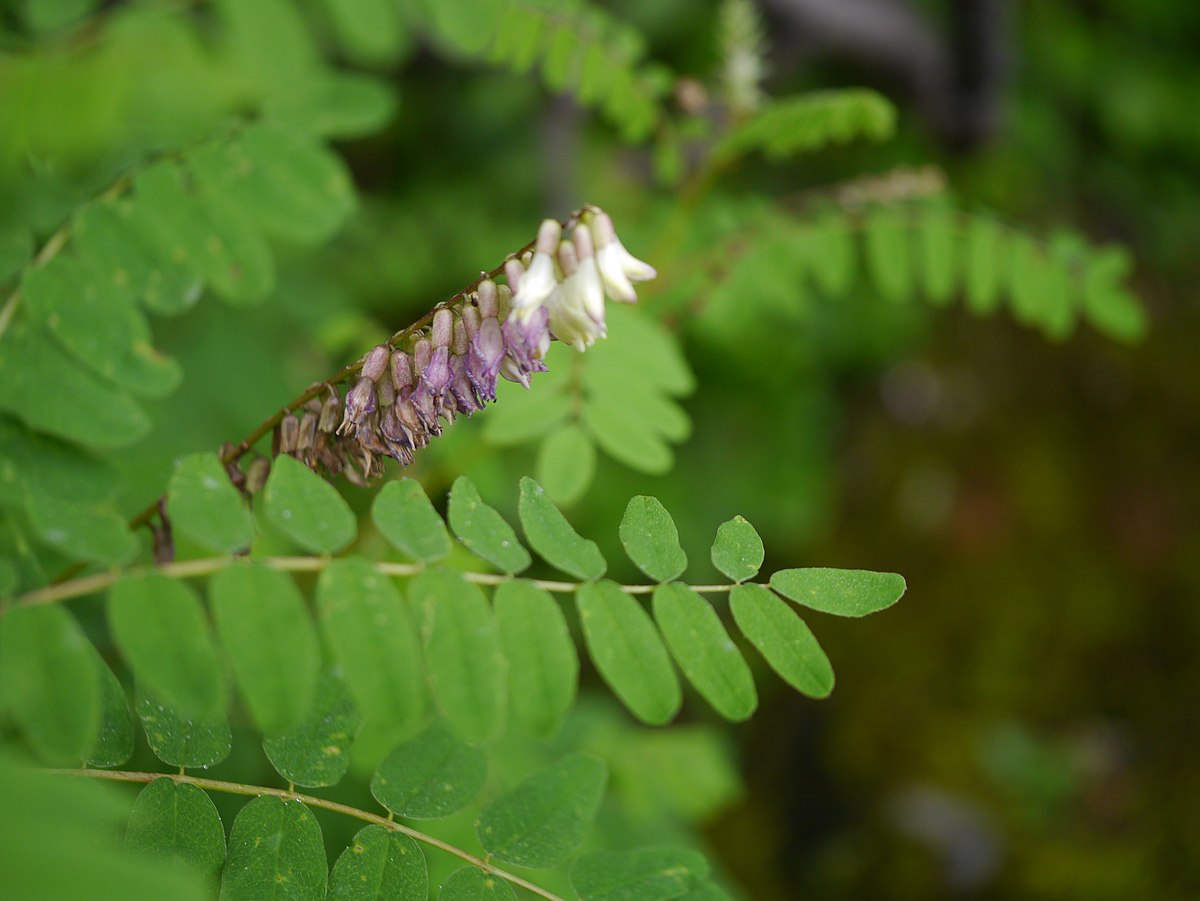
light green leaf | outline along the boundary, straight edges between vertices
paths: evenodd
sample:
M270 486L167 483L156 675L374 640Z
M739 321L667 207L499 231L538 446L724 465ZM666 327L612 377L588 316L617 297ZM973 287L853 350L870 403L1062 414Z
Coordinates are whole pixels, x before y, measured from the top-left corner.
M786 569L775 573L770 578L771 587L787 598L812 609L841 616L860 617L889 607L896 603L906 590L905 580L899 574L825 568Z
M327 865L321 829L311 812L298 801L286 801L270 796L262 796L252 800L243 807L234 821L229 840L228 857L222 879L220 901L324 901L326 887Z
M504 381L498 387L497 404L488 410L483 433L485 440L497 446L511 446L524 443L552 431L565 422L571 411L573 400L566 381L556 380L552 370L543 377L539 377L534 387L528 390Z
M684 896L707 876L710 867L701 852L677 846L659 846L620 851L602 851L585 854L571 865L570 882L582 901L666 901Z
M32 494L28 495L26 507L33 530L44 542L70 558L83 561L120 565L130 562L136 555L139 547L138 542L122 517L110 510L85 507L50 495Z
M561 758L552 766L534 773L508 792L498 797L483 809L475 827L480 841L492 856L519 866L542 868L554 866L568 858L583 841L600 805L607 780L607 770L602 760L588 753L574 752Z
M958 281L958 253L956 245L956 212L944 203L927 204L921 209L918 232L920 269L924 292L932 303L938 306L945 306L952 300Z
M505 572L514 573L522 571L530 565L532 559L518 540L512 528L497 511L483 502L475 485L466 476L460 476L453 484L449 499L448 516L450 527L461 541L475 554Z
M592 580L602 576L607 566L595 542L582 538L547 497L543 488L531 478L523 477L520 482L519 517L530 545L549 563L562 571L581 579Z
M327 901L427 901L429 885L426 861L417 844L410 837L377 825L369 825L358 832L351 843L337 859L330 877Z
M96 742L102 703L102 687L93 648L70 613L58 605L14 606L0 621L0 690L13 719L38 754L48 763L77 764L85 759Z
M484 751L466 744L442 723L436 722L421 734L395 748L382 762L371 781L371 793L380 804L397 815L409 818L442 818L461 810L473 801L483 787L487 773L487 756Z
M325 0L325 5L328 10L337 39L354 61L365 63L375 63L393 60L401 46L404 37L399 10L390 0Z
M713 881L704 881L693 885L685 894L678 896L678 901L733 901L732 896Z
M168 509L173 528L210 550L220 553L229 553L248 547L254 538L253 519L240 494L231 482L218 456L210 451L184 456L178 460L167 490Z
M0 283L4 282L19 272L32 255L34 246L33 236L28 228L21 226L7 226L0 229Z
M650 616L642 606L613 582L606 580L581 585L577 593L577 602L589 653L602 677L627 707L641 720L652 725L660 725L670 720L679 709L682 699L679 683L667 652Z
M263 743L265 753L279 774L290 782L303 787L323 787L337 784L345 774L350 763L349 750L362 724L362 716L353 701L339 670L324 672L317 684L311 704L300 723L284 733L266 738Z
M394 115L396 105L394 89L387 81L359 73L327 71L309 82L303 95L294 99L289 105L291 121L301 124L316 134L333 139L363 136L379 131Z
M829 213L816 218L808 228L802 232L801 248L813 280L821 292L830 297L841 297L847 294L853 285L858 263L853 237L843 215Z
M655 386L668 395L684 396L695 390L695 378L680 347L679 340L654 318L634 307L623 305L609 305L605 315L610 339L591 348L584 359L588 379L619 378L628 374L631 368L635 366L641 386Z
M15 504L22 504L27 496L51 496L83 506L99 504L116 496L122 487L121 477L110 464L72 444L32 431L5 417L0 417L0 500Z
M134 745L133 717L123 688L115 675L97 652L92 655L99 675L101 698L99 725L96 741L87 758L87 765L94 767L116 767L124 763L132 756Z
M126 836L128 848L139 853L182 860L214 883L226 858L225 833L216 807L204 791L190 784L176 783L171 778L160 778L146 785L135 801L129 820Z
M971 216L966 229L964 255L964 284L967 308L978 315L993 312L999 304L1003 278L1009 253L1008 246L1000 227L992 217L984 215Z
M371 514L375 524L388 542L414 560L429 563L444 559L450 553L451 545L445 524L435 510L419 483L409 477L386 483L373 502Z
M653 594L654 616L672 654L687 678L719 714L732 721L741 721L748 718L757 707L757 696L750 670L738 649L733 643L712 606L686 586L678 583L660 584Z
M327 554L342 550L355 539L357 527L356 518L346 501L333 486L293 457L281 455L274 460L264 491L264 512L268 520L305 549L316 553Z
M910 246L908 227L896 210L884 206L873 210L868 215L864 231L866 264L878 293L888 301L903 302L911 299L914 287L912 264L913 250Z
M736 582L741 582L754 577L758 572L764 558L764 548L761 539L752 525L740 515L720 525L711 552L711 558L714 565L721 573Z
M584 430L575 424L568 424L548 434L539 446L536 468L537 481L542 484L551 500L560 505L568 506L580 499L591 484L595 473L596 459L595 445Z
M493 614L481 590L465 580L460 572L439 567L423 572L412 579L409 589L410 600L423 617L422 630L426 667L436 704L460 735L472 742L485 742L495 737L504 725L506 709L506 664Z
M516 901L516 895L507 882L475 867L467 866L454 871L441 886L438 895L438 901Z
M222 762L230 754L232 738L229 723L223 712L206 716L186 717L158 699L143 686L137 685L135 695L135 708L150 747L156 757L168 765L189 768L206 768Z
M109 593L108 618L114 640L137 677L147 688L186 715L213 715L223 710L224 694L221 673L200 601L194 591L183 582L153 572L140 575L127 576L113 586Z
M229 656L238 684L259 729L268 735L278 733L295 726L310 705L320 666L319 644L303 598L289 575L248 561L220 571L213 577L210 588L210 603L219 637Z
M548 737L556 731L575 700L580 662L562 610L550 594L528 581L517 579L500 584L493 595L493 605L505 656L509 662L510 703L518 716L538 737Z
M740 630L762 654L770 666L786 681L803 694L816 698L828 697L834 686L834 674L828 659L810 630L794 609L767 589L758 585L742 585L734 588L730 596L731 611Z
M585 404L582 415L583 424L602 450L619 462L637 471L653 475L662 475L670 470L674 462L674 456L670 447L656 432L634 416L613 398L605 396Z
M676 578L687 568L687 557L679 543L677 529L670 514L655 497L635 496L629 501L619 528L620 540L631 560L652 579L663 582Z
M416 630L403 601L390 579L377 573L369 562L360 558L352 557L332 562L319 577L316 590L320 627L343 671L350 691L367 722L402 737L412 734L424 716L425 696L420 660L420 644Z
M1084 277L1082 305L1089 321L1099 330L1111 338L1128 343L1140 340L1144 335L1147 327L1145 311L1136 299L1122 286L1131 265L1128 254L1123 249L1103 248L1088 262Z

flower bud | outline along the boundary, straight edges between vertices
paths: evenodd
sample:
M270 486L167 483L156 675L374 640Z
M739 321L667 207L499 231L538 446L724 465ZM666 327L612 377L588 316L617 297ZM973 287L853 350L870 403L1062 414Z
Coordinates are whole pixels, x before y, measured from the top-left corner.
M271 464L269 459L265 457L255 457L248 465L245 471L245 490L252 495L257 495L264 487L270 471Z
M293 415L287 415L279 422L279 446L278 453L292 455L297 450L299 430L299 422Z
M485 279L478 285L477 300L479 312L482 319L497 318L498 314L498 296L496 283L489 279Z
M330 387L330 393L321 405L318 421L318 431L324 433L331 433L336 429L342 416L343 410L342 402L337 389Z
M391 360L391 369L392 379L398 395L404 394L405 389L411 389L413 384L413 369L411 357L405 352L397 350L392 353Z
M434 348L448 347L452 336L454 316L449 309L443 308L436 311L433 318L432 330L432 343Z
M366 417L375 410L375 397L374 384L370 379L361 378L350 391L347 395L343 419L337 430L337 434L342 435L355 431Z
M363 357L362 376L374 382L378 382L387 369L391 351L390 344L382 344L374 347Z

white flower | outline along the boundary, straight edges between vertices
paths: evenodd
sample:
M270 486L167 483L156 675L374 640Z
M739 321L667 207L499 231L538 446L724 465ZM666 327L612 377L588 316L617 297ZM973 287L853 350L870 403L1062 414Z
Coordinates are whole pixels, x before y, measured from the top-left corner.
M605 292L595 257L591 232L586 225L581 223L575 229L573 235L574 246L578 262L576 271L573 276L578 282L584 310L598 324L603 327L605 312L604 302Z
M653 267L629 253L618 238L609 215L601 210L597 210L593 219L592 228L595 234L595 254L598 267L607 295L617 301L632 303L637 299L632 282L644 281L656 278L657 272Z
M565 277L547 301L550 329L556 338L582 351L591 346L597 338L607 336L603 320L603 300L601 299L601 314L599 322L589 313L587 295L593 289L588 286L588 271L592 273L591 282L598 281L594 268L581 270L574 244L563 240L558 248L558 263Z
M532 260L525 272L521 274L518 286L513 297L513 311L524 320L549 299L558 282L555 270L554 255L561 237L561 226L556 220L546 219L540 226Z

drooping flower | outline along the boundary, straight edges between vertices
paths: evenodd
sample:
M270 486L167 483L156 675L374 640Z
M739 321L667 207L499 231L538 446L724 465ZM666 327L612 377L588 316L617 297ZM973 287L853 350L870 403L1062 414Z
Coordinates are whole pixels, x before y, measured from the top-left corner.
M519 288L514 288L513 309L522 318L528 317L550 297L558 282L555 270L555 255L559 245L562 232L561 225L556 220L546 219L540 226L531 263L521 277Z

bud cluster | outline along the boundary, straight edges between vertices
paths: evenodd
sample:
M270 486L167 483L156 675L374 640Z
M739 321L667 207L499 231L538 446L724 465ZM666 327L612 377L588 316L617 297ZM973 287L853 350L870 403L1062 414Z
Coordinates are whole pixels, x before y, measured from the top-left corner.
M582 351L606 334L604 297L629 304L637 300L633 283L656 277L655 269L630 255L618 238L609 215L598 208L588 207L566 233L555 219L542 222L533 250L506 260L501 285L486 275L471 292L435 309L429 326L403 334L398 341L375 346L362 359L357 379L344 396L333 386L292 415L285 416L276 429L273 452L290 454L312 468L343 475L360 486L383 473L383 458L388 457L408 466L414 454L460 415L471 416L495 398L499 376L529 388L531 374L546 371L544 359L552 340L560 340Z

